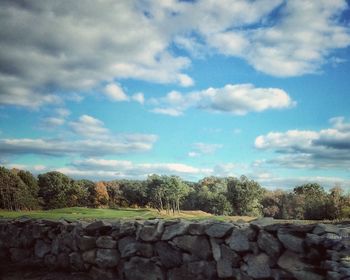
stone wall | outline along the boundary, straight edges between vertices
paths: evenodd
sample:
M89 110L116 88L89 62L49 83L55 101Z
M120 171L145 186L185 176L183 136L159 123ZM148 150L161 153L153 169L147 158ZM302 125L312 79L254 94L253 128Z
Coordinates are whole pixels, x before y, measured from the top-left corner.
M24 218L16 220L0 220L0 261L16 263L20 266L44 266L50 269L61 269L73 271L87 271L94 279L144 279L151 280L172 279L292 279L307 280L330 279L350 279L350 225L332 225L328 224L308 225L276 224L272 219L265 219L248 224L244 223L230 223L214 221L193 222L180 220L172 221L159 220L106 222L98 221L92 223L42 220L32 220Z

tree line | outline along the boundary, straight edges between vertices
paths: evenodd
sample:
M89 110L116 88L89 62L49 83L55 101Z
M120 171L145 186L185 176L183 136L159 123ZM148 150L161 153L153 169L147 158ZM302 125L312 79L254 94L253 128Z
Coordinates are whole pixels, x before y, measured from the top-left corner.
M0 167L0 208L10 210L22 210L49 209L80 206L97 208L102 207L116 208L121 207L150 207L173 214L181 210L200 210L217 215L232 215L267 216L282 219L333 219L350 218L350 194L344 192L340 186L335 186L328 191L318 184L314 183L300 185L289 191L281 190L267 190L263 188L256 182L244 176L239 178L231 177L206 177L197 182L187 182L176 176L167 176L151 175L145 180L118 180L94 182L89 180L75 180L57 171L48 172L35 177L28 171Z

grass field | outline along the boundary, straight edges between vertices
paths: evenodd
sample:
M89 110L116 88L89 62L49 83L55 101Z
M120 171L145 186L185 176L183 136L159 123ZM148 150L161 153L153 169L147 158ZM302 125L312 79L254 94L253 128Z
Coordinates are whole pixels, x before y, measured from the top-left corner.
M251 217L225 216L214 216L202 211L183 211L174 215L165 213L165 211L160 213L154 209L136 209L132 208L110 209L96 209L80 207L73 207L69 208L56 209L44 211L45 210L35 211L12 211L0 210L0 218L18 218L24 216L39 219L54 219L81 220L110 219L139 219L162 218L170 219L174 218L193 219L206 219L229 220L240 220L249 221L255 219Z

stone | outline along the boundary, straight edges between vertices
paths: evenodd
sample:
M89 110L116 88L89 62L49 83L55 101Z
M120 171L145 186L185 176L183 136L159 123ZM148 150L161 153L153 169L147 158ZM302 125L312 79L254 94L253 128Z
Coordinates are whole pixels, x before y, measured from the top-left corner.
M338 271L339 267L339 263L335 261L327 260L325 262L324 260L323 267L324 269L330 271Z
M221 244L219 240L220 239L210 238L210 243L212 250L212 252L214 260L218 261L221 257L221 251L220 244Z
M264 278L269 278L271 275L271 270L269 266L269 256L264 253L260 253L259 255L249 255L247 262L247 274L255 279Z
M194 255L200 258L201 259L208 259L212 254L211 255L211 250L209 242L207 238L203 236L198 236L184 235L182 236L174 237L173 242L177 247Z
M122 258L130 257L131 256L135 254L136 254L137 250L136 244L137 242L135 238L127 236L123 238L118 241L118 248Z
M201 235L205 234L206 226L207 228L207 223L205 222L191 222L188 226L188 233L192 235Z
M165 279L164 275L162 271L159 266L152 262L148 259L139 257L134 257L129 260L130 261L125 262L123 272L123 274L126 280L145 280L143 279L152 280L161 280Z
M215 262L197 261L198 262L193 262L189 263L186 265L190 274L191 275L195 275L200 276L200 274L203 278L204 279L213 279L216 275L216 273Z
M236 229L235 231L234 229L230 237L227 238L225 242L229 245L230 248L237 252L244 252L249 250L250 248L250 246L248 238L244 231L240 229Z
M295 236L290 232L289 231L282 228L280 229L279 229L277 234L278 238L282 243L285 248L292 251L299 253L303 253L304 251L304 239L300 237Z
M196 262L188 263L176 268L174 268L168 271L168 275L167 279L170 280L181 280L188 279L195 280L212 279L216 279L215 263L213 262L198 261Z
M343 277L350 277L350 268L341 267L340 269L339 267L339 272L342 276Z
M322 244L325 248L330 249L332 248L333 249L337 250L343 247L342 241L342 237L337 234L333 233L326 233L320 236L323 240L322 239Z
M314 228L312 232L314 234L318 235L322 235L326 233L333 233L338 234L339 230L339 229L336 225L332 224L317 224Z
M303 262L299 256L299 255L294 252L286 250L280 257L278 261L278 266L283 269L289 272L298 280L323 280L324 278L323 276L313 272L314 268L314 267L310 265Z
M57 266L57 258L56 256L51 254L47 254L46 256L45 254L44 261L45 265L52 268L56 268Z
M347 268L350 268L350 255L346 255L348 256L341 257L340 260L340 265Z
M277 280L282 280L293 279L293 275L288 272L282 269L277 268L273 268L272 270L271 268L271 275L272 279Z
M182 262L184 263L188 263L198 261L200 261L200 258L192 254L188 253L182 253Z
M139 234L139 238L144 241L155 241L159 240L164 230L164 224L161 220L157 223L152 225L144 225L141 230Z
M111 249L116 248L117 242L110 236L101 236L96 240L96 244L98 248L100 248Z
M94 266L92 266L89 272L89 276L90 274L94 280L98 280L113 279L119 279L116 271L112 269L108 269L102 268L104 269Z
M87 233L91 234L102 233L106 233L112 229L112 225L109 223L102 220L100 220L95 222L94 222L88 225L87 225L85 229Z
M118 263L120 259L120 255L117 249L98 249L96 253L96 263L98 267L103 268L108 268L115 267Z
M170 268L178 266L182 263L182 256L180 251L175 249L166 242L158 242L155 244L155 248L158 255L163 266L167 268Z
M51 253L55 255L58 255L60 251L60 242L58 238L57 238L53 240L52 239L51 248Z
M251 226L259 230L262 229L267 226L271 225L276 224L276 221L271 217L265 217L258 219L251 222L250 221L250 226Z
M35 256L39 258L43 258L45 255L51 251L51 245L50 245L42 240L37 240L34 250Z
M220 247L220 257L217 261L216 267L217 273L220 278L226 278L234 276L233 273L233 267L237 267L239 265L240 257L238 254L233 251L226 245L222 244Z
M187 221L182 221L184 222L179 222L168 226L166 227L162 236L161 240L166 241L172 239L176 236L182 235L186 234L189 224Z
M256 241L257 239L257 235L258 231L252 227L245 223L246 224L240 225L240 229L244 234L245 235L246 235L249 241Z
M69 254L69 261L74 270L79 271L83 271L84 269L84 263L82 259L80 254L76 252L72 252L74 253Z
M307 232L305 239L305 244L307 244L307 246L315 246L319 245L323 241L323 237L320 236L316 234L308 233Z
M135 222L127 221L122 223L117 227L115 227L111 234L112 237L116 239L118 239L125 236L134 236L136 232L136 227Z
M331 280L341 280L342 277L341 276L338 272L330 271L329 272L328 270L326 279Z
M87 236L83 236L78 239L78 246L80 250L85 251L95 248L96 244L96 239L95 237Z
M95 264L96 262L95 263L96 253L96 249L91 249L93 250L86 251L82 253L82 258L84 262L91 264Z
M24 260L30 256L30 251L25 249L17 248L12 248L9 250L11 259L12 262L19 262Z
M215 223L208 227L205 231L205 233L209 236L213 238L221 238L228 234L232 231L233 227L233 224L229 223L225 223L221 222L223 223Z
M281 253L283 248L282 245L278 239L273 236L273 235L265 231L261 230L258 236L258 240L257 241L259 248L265 252L270 256L274 258L278 258L279 257Z
M57 257L57 266L63 269L67 269L69 266L69 256L65 253L60 253Z
M152 244L146 243L138 242L135 244L136 248L136 255L150 258L151 257L153 256L153 248Z

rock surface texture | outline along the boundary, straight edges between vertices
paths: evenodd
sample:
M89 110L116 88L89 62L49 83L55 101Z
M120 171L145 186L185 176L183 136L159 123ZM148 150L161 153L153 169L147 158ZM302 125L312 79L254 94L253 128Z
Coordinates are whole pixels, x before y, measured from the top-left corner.
M350 224L317 224L311 225L281 224L271 219L253 222L249 224L212 221L195 222L178 220L170 221L159 220L137 221L117 221L113 222L99 221L94 223L22 219L13 220L0 220L0 263L22 268L35 267L52 271L67 271L76 275L83 273L92 279L152 279L156 280L177 279L183 280L190 279L251 279L320 280L325 279L350 280Z

